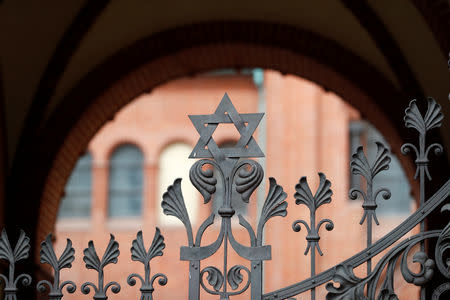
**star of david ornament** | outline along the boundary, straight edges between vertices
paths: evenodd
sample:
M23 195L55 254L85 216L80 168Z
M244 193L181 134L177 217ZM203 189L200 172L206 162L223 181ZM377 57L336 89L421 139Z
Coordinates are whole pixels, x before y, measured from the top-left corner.
M214 114L204 115L189 115L189 117L200 136L198 141L189 157L190 158L212 158L219 162L227 160L238 160L239 158L260 157L264 157L263 153L258 145L252 135L256 129L265 113L259 113L239 114L226 93L225 93ZM212 136L219 124L225 124L228 123L233 123L237 130L240 134L240 138L234 147L226 148L219 148Z

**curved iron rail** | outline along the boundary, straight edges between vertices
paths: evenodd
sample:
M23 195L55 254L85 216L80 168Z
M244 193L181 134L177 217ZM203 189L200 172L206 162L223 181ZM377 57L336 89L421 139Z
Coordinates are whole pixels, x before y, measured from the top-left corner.
M450 178L429 200L425 202L423 206L390 232L370 247L363 250L352 257L337 265L350 265L354 268L364 263L378 254L393 244L423 220L450 196ZM337 264L331 268L316 275L300 282L289 286L263 295L262 299L272 300L273 299L284 299L299 294L328 282L332 279L336 271Z

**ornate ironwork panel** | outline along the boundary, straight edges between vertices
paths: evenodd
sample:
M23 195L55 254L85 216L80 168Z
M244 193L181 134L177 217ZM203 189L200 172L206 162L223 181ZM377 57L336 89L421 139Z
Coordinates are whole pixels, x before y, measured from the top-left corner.
M255 229L242 214L235 215L233 196L248 204L252 194L263 180L264 172L260 164L251 158L264 156L253 136L264 113L239 114L226 93L213 114L189 116L200 137L190 156L197 160L190 169L190 181L201 194L205 204L213 199L221 204L218 211L209 215L194 233L181 188L181 179L176 179L163 195L161 204L164 214L175 217L184 224L188 243L180 248L180 260L189 262L189 300L199 300L201 290L220 299L226 299L247 292L252 300L271 299L290 299L310 290L311 299L316 299L316 288L325 284L327 300L389 300L398 299L394 283L398 267L404 282L421 287L421 299L425 299L425 288L439 274L446 280L431 292L432 300L447 299L450 292L450 221L443 229L426 231L425 220L435 210L448 215L450 211L450 178L429 199L425 198L426 182L432 179L429 169L431 151L438 155L444 151L440 144L428 142L426 138L430 130L440 127L443 117L439 104L432 98L427 98L427 111L422 113L413 99L406 110L404 120L405 126L418 132L418 146L408 142L401 147L402 153L414 155L416 167L415 178L419 180L420 193L419 198L420 204L416 211L387 235L373 243L373 223L380 225L376 214L377 202L381 197L387 200L391 197L390 191L384 187L373 190L378 173L388 170L391 159L387 147L380 142L376 142L377 152L373 160L367 157L361 145L352 156L350 166L351 172L364 178L364 186L352 187L349 192L349 199L362 198L362 214L360 225L366 224L367 248L335 266L316 274L316 252L322 257L319 230L323 224L328 231L333 231L334 223L330 218L317 219L316 211L332 201L331 183L323 173L319 173L319 184L316 192L312 192L306 177L301 177L295 188L294 202L309 211L309 220L298 219L291 224L294 231L306 230L306 246L304 254L311 256L310 277L298 283L264 294L263 289L263 263L272 258L271 246L264 243L264 229L270 219L277 216L284 217L287 213L287 194L274 178L269 178L269 187ZM131 260L141 262L144 267L144 274L133 273L128 276L127 283L133 287L140 280L140 300L152 300L155 281L161 286L167 285L168 279L162 272L152 275L150 264L153 258L163 255L165 244L160 229L156 229L150 248L145 249L142 231L138 232L131 245ZM52 235L48 235L41 245L40 262L51 266L53 273L53 282L45 280L35 283L38 291L47 294L49 299L58 300L64 297L64 286L69 294L75 292L77 283L70 281L60 282L61 271L71 268L76 254L71 241L67 239L66 246L59 258L55 254L52 242ZM101 260L92 240L83 252L83 260L87 269L97 272L97 283L89 282L81 283L81 293L88 295L93 288L93 299L106 300L108 292L119 293L122 287L116 282L104 282L104 266L117 263L120 252L118 243L112 234ZM9 264L9 274L0 274L4 287L5 300L17 299L18 285L29 286L33 281L29 274L15 275L16 264L29 258L30 240L22 230L13 250L4 228L0 237L0 258ZM233 147L220 148L212 137L217 127L224 123L233 124L241 136ZM249 237L249 245L242 244L235 238L231 218L237 218ZM220 223L220 229L214 241L209 244L204 244L203 235L214 222ZM204 260L218 253L220 248L223 259L220 267L204 264ZM247 261L248 265L231 265L227 259L231 250ZM356 276L353 269L365 264L367 271L365 278ZM409 255L413 255L413 262L420 265L420 271L413 272L407 261ZM419 224L420 232L406 239L401 239ZM386 250L384 254L373 267L371 259ZM434 243L434 253L427 252L426 243ZM220 180L224 188L218 193L215 187Z

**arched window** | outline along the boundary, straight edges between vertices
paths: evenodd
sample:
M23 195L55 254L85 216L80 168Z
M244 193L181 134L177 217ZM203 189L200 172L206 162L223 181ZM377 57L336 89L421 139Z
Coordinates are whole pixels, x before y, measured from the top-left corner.
M189 177L189 170L195 160L188 158L192 150L192 146L182 143L175 143L166 147L162 152L159 159L159 187L156 204L159 212L159 222L166 225L182 225L178 220L173 217L164 215L160 204L162 200L162 196L169 186L172 185L176 178L182 178L181 187L182 185L182 192L191 222L195 224L196 219L199 206L198 201L199 203L198 193L191 183Z
M92 159L90 154L88 153L80 157L65 187L65 195L62 199L58 215L63 218L89 217L91 209L92 175Z
M140 216L142 207L143 181L143 156L141 151L136 146L130 145L122 145L116 149L111 156L109 167L109 194L108 192L109 202L108 208L110 217L125 217Z

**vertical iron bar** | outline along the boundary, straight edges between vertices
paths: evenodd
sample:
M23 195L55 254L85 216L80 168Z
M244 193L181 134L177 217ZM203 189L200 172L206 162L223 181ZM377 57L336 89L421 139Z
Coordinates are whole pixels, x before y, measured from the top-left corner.
M190 261L189 268L189 300L196 300L200 299L200 294L199 296L200 290L200 261L198 260L197 260Z
M262 284L263 280L262 273L263 275L262 261L252 261L251 264L251 275L250 273L251 279L251 300L259 300L261 299L262 291Z
M419 169L420 194L419 204L419 208L423 207L425 200L425 168L427 168L425 149L426 145L426 139L425 141L426 134L426 130L423 134L419 134L419 152L421 157L423 161L421 161L418 167ZM425 300L426 290L423 285L420 290L420 299ZM425 232L425 219L420 224L420 233ZM420 251L425 251L425 242L421 240L420 247Z
M223 272L224 280L224 284L223 291L225 295L227 291L227 282L226 278L227 272L227 259L228 241L228 232L226 232L224 239L224 263Z
M368 218L367 223L367 248L369 248L372 244L372 215L369 213L367 217ZM371 272L372 263L372 259L370 258L367 262L367 276L369 276Z
M420 208L424 205L425 197L425 166L421 166L419 167L420 185ZM421 300L425 300L426 294L426 290L425 286L422 286L420 292L420 298ZM420 231L421 233L425 231L425 221L423 220L420 224ZM423 240L420 244L420 250L425 253L425 243Z
M311 277L315 276L315 246L312 246L311 253ZM314 286L311 290L311 300L315 300L316 298L316 290Z

